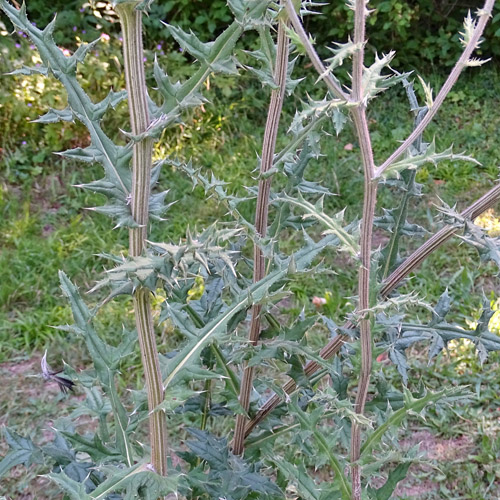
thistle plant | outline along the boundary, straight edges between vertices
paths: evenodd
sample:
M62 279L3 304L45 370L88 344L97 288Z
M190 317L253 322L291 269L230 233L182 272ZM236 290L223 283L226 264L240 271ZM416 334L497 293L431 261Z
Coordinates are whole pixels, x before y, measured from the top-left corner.
M126 255L105 255L113 265L90 291L108 294L95 308L89 308L70 279L60 271L61 288L72 309L75 324L58 327L71 336L82 336L94 365L81 373L66 365L63 377L49 369L47 353L42 362L42 377L85 392L86 398L71 420L57 421L55 442L42 447L8 429L4 433L11 450L0 463L0 476L16 465L44 464L68 499L162 498L172 493L185 498L284 499L291 484L302 498L356 500L389 498L408 471L412 457L386 453L387 445L409 414L422 414L428 405L454 402L461 394L448 387L436 393L408 390L406 348L418 342L429 341L431 359L456 338L467 338L475 344L481 358L500 348L500 338L487 330L492 313L487 304L474 332L447 321L451 306L445 286L437 304L428 304L415 293L397 294L397 288L422 261L455 234L478 249L481 258L499 262L498 243L472 221L500 199L499 185L459 213L448 207L441 208L443 227L412 252L407 252L406 237L425 237L428 231L408 219L410 202L422 195L416 176L417 168L427 163L476 160L449 148L439 153L434 142L426 142L425 132L464 68L484 63L473 57L495 2L487 0L474 18L468 14L461 37L463 53L436 96L422 79L425 103L419 103L412 74L394 72L390 66L394 53L378 56L367 66L366 19L371 13L366 0L348 1L354 13L353 37L330 48L333 57L322 61L302 23L302 17L316 12L322 5L309 0L227 0L235 21L212 42L202 43L195 33L165 24L174 41L195 60L192 75L184 81L174 81L156 59L154 65L155 92L146 85L142 39L142 18L153 0L118 0L113 4L121 22L126 87L95 104L78 83L77 67L97 42L82 45L69 57L52 40L56 19L41 31L28 20L25 9L0 0L0 6L17 29L27 33L39 52L43 66L14 70L25 75L37 73L58 79L67 90L68 108L48 111L39 122L80 121L88 130L92 144L58 153L67 158L102 165L105 177L79 187L107 196L107 204L93 209L110 217L130 234ZM204 83L211 74L236 76L245 70L254 75L270 95L261 151L256 167L258 181L241 196L234 195L223 180L207 174L203 167L171 157L152 162L155 141L181 122L187 110L205 104ZM357 304L342 327L319 312L292 318L275 314L294 274L323 272L317 258L340 253L357 271ZM331 194L331 187L308 179L308 166L319 157L331 127L339 135L350 122L358 141L364 189L360 218L344 222L345 213L330 214L323 203ZM187 234L182 241L151 242L148 233L151 223L168 224L161 217L169 206L167 190L156 192L162 168L174 168L226 208L233 220ZM367 113L370 102L396 85L406 89L414 130L385 161L377 165ZM93 324L101 305L119 295L132 295L136 329L125 332L116 347L105 342ZM286 97L301 91L301 75L297 75L295 51L307 56L317 74L316 89L323 99L306 98L289 124L285 122ZM145 386L130 399L122 395L117 382L120 366L139 342ZM159 322L170 321L183 338L174 352L164 352L157 343L151 301L159 289L166 295ZM115 144L102 126L102 117L127 98L131 124L123 126L126 145ZM373 375L374 346L387 352L401 375L403 390L389 390L383 374ZM81 413L95 416L96 426L91 436L78 434L73 422ZM318 353L309 345L307 334L317 332L324 324L332 338ZM255 31L258 47L242 53L236 45L245 31ZM285 232L294 231L299 249L286 255L279 243ZM378 207L378 191L389 187L395 199L393 208ZM327 467L329 480L319 484L309 467L314 456L315 467ZM388 242L381 248L373 249L373 230L388 231ZM383 469L388 479L378 490L370 481L372 471ZM411 308L425 308L431 319L417 323ZM282 149L277 149L280 121L288 128ZM280 437L294 432L285 452L278 453ZM226 436L214 425L214 416L223 419ZM282 386L283 374L275 371L284 367L289 380ZM194 424L187 429L182 419L187 416ZM331 379L328 388L320 383L326 375ZM173 454L182 458L182 465L174 465ZM249 206L255 207L253 217L246 217ZM348 78L338 70L349 65Z

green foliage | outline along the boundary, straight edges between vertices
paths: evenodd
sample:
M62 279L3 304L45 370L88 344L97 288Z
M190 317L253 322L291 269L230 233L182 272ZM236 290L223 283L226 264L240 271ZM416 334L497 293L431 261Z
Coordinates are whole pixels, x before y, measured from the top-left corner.
M367 27L369 31L369 46L381 53L387 53L397 47L397 54L393 63L395 67L422 67L423 60L436 67L453 65L461 50L459 38L463 20L466 16L469 9L473 12L482 7L482 2L477 1L466 5L458 5L451 2L426 0L417 2L402 2L398 0L382 0L371 5L375 12L367 18ZM313 17L308 22L308 29L316 35L318 45L326 45L332 40L346 41L353 27L353 12L343 3L329 2L321 10L321 16ZM496 58L500 55L497 40L500 35L500 8L497 4L492 21L485 34L486 41L481 48L481 53L488 57L492 56Z
M237 500L250 499L259 499L282 498L282 492L269 478L260 473L258 463L249 463L231 453L226 440L217 438L209 433L194 429L187 429L192 438L185 442L191 452L183 454L183 458L190 462L195 463L197 458L203 460L204 467L195 468L190 474L191 478L188 477L188 484L192 485L194 495L200 490L208 495L210 499L218 500L222 490L228 498ZM205 467L209 469L207 474L203 471Z

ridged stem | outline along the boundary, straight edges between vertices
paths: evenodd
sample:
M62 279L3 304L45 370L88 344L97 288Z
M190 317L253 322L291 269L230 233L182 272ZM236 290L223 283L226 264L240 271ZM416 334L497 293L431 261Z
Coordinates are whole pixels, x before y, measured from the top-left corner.
M164 395L151 307L149 290L138 287L133 296L134 309L148 400L151 452L151 463L158 474L166 475L167 467L167 442L165 417L162 411L154 411L163 401ZM150 122L147 101L147 90L144 72L142 37L142 14L134 8L138 2L129 2L116 5L116 10L119 15L122 29L125 74L132 132L136 136L146 131ZM129 230L129 253L131 257L139 256L144 252L148 226L152 155L152 140L147 138L134 144L132 163L132 183L131 206L132 216L138 227Z
M360 232L360 264L358 279L359 310L366 311L370 310L371 251L373 226L378 184L374 179L375 166L371 141L366 114L366 101L363 90L363 70L365 43L365 25L367 13L366 0L355 0L354 27L354 44L358 47L353 56L352 85L351 100L357 104L351 113L359 142L364 174L364 191L362 220ZM363 415L368 392L372 368L372 356L371 313L364 312L359 322L360 334L361 365L355 402L355 412ZM361 500L361 468L357 461L360 457L361 439L361 428L357 422L353 420L351 428L351 446L350 450L351 466L352 500Z
M270 170L273 165L278 129L285 93L288 65L289 44L284 25L281 21L278 28L276 56L276 64L274 70L274 80L278 88L272 91L264 134L260 172L261 176ZM255 220L255 229L259 237L265 237L267 230L269 206L269 197L272 177L261 177L259 184ZM249 408L250 398L254 375L254 368L245 364L240 388L239 401L242 408L247 412ZM248 419L246 415L240 413L236 418L235 430L233 442L233 454L240 455L244 450L245 430ZM260 336L261 326L261 305L253 305L251 313L251 321L249 335L249 343L256 345ZM266 276L266 263L259 245L254 243L254 261L253 280L255 284Z

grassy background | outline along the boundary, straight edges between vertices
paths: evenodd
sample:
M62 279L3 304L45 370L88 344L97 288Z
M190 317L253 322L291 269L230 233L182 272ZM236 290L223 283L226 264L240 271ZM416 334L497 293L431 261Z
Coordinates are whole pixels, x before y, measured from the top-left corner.
M56 83L35 78L3 77L0 93L0 121L6 132L1 138L0 175L0 268L3 272L0 290L0 363L5 377L15 376L15 385L3 384L0 393L3 421L21 432L43 426L62 408L58 396L25 389L18 377L37 373L36 361L46 347L77 367L88 361L80 345L51 327L71 321L69 308L60 295L57 271L62 268L83 290L90 289L108 263L95 255L103 252L118 253L127 246L127 231L111 229L110 220L84 209L100 204L102 199L72 186L100 177L100 168L61 160L51 152L89 143L85 132L77 125L43 125L27 123L51 106L64 106L63 93ZM497 498L500 494L498 419L500 386L498 356L481 367L467 344L459 343L428 368L425 353L414 349L411 356L410 386L415 387L422 380L436 388L444 384L469 384L477 396L472 404L429 414L426 425L441 439L455 439L459 436L472 436L466 455L440 462L440 470L415 469L412 481L418 486L431 477L439 483L438 490L420 491L417 498ZM441 200L462 207L490 188L497 180L500 151L496 144L500 121L498 68L487 67L467 72L426 134L426 141L434 136L439 150L454 144L456 151L464 151L481 161L481 167L462 162L422 168L418 175L426 196L412 207L413 218L433 231L437 227L433 219ZM229 190L236 193L255 182L256 155L259 150L265 118L267 95L248 75L238 79L211 79L206 94L212 102L191 113L183 124L168 132L156 146L157 158L167 155L189 160L227 182ZM455 321L464 326L478 315L483 291L495 301L500 293L495 269L488 265L477 268L478 255L453 240L426 261L407 286L431 303L449 286ZM311 165L307 179L319 179L337 195L327 200L327 209L333 212L345 208L348 220L360 213L362 178L357 144L349 128L339 136L323 135L324 155ZM192 190L189 180L174 168L166 168L160 179L161 189L169 189L168 201L177 201L168 213L166 222L153 228L150 240L177 240L184 237L187 226L201 228L225 216L214 200L205 200L201 190ZM296 277L292 283L291 313L310 308L312 296L328 296L325 312L339 322L351 308L355 291L355 269L342 265L335 276ZM369 116L377 162L383 160L411 130L412 122L403 90L393 90L374 102ZM117 41L104 42L82 71L81 80L88 91L97 98L122 85ZM131 325L131 302L122 299L107 306L99 317L101 332L110 338L120 334L123 323ZM13 41L2 36L1 71L13 68L27 52L35 64L38 58L23 37ZM125 105L106 118L107 130L116 130L128 118ZM186 70L182 54L169 54L170 72L181 77ZM283 124L290 121L296 106L300 106L299 96L289 100L283 114ZM301 86L301 95L319 92L313 88L314 76L310 75ZM8 483L14 499L25 481L15 478ZM382 188L379 205L387 207L392 193ZM429 75L432 87L439 88L443 75ZM141 383L139 374L125 381L130 386ZM422 429L422 422L411 422L409 430ZM294 247L293 233L282 245ZM284 125L279 144L287 143ZM137 367L138 359L130 359L130 367ZM400 384L398 376L393 372L394 383ZM14 368L23 365L22 374Z

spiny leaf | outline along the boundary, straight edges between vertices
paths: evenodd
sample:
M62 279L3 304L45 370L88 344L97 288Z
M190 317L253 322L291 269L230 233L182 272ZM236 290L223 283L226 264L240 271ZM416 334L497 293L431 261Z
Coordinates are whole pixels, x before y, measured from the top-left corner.
M434 358L451 340L462 339L467 339L473 342L481 356L485 356L487 352L500 350L500 337L488 331L489 320L494 313L490 308L488 301L484 302L482 316L475 330L471 331L446 322L444 317L449 309L449 298L446 291L441 297L434 311L432 320L428 324L402 323L402 316L387 318L382 315L377 316L377 321L383 325L389 339L389 354L391 359L395 364L402 377L405 384L407 383L407 366L405 350L416 342L431 341L429 356Z
M451 306L452 301L447 288L444 293L440 297L436 305L433 309L433 315L430 325L438 324L445 320L446 315L449 313Z
M419 75L418 74L418 78L420 82L424 91L425 100L425 104L428 109L431 109L433 105L433 91L429 84L423 80L423 78Z
M474 34L474 32L477 26L477 20L472 17L470 9L468 11L467 15L464 19L463 26L463 30L460 34L460 41L463 47L466 47L470 42ZM474 48L477 48L481 42L480 40Z
M66 121L73 122L73 116L71 108L66 108L62 110L51 109L45 114L41 116L37 119L32 121L34 123L54 123L60 121Z
M8 75L21 75L30 76L34 74L38 74L41 75L46 76L49 74L49 70L46 66L32 67L27 67L23 65L21 68L12 71L8 73L5 74Z
M176 26L165 24L165 25L170 33L182 48L184 50L200 61L205 62L210 55L214 42L202 43L191 30L188 34L180 28Z
M86 56L99 42L101 38L99 38L89 43L81 43L76 50L73 55L68 58L68 71L71 67L71 71L76 71L77 64L83 62Z
M357 256L359 250L357 242L353 236L347 232L345 228L341 224L343 217L343 212L335 215L335 219L325 214L322 208L322 199L314 205L304 199L302 195L299 192L297 198L293 198L287 195L282 195L276 200L286 202L299 207L305 212L305 217L309 216L313 217L326 226L327 230L323 234L333 234L338 237L343 247L354 256Z
M294 482L297 486L297 488L301 496L305 500L320 500L321 489L319 488L308 474L302 462L297 465L292 464L284 460L274 461L280 470L288 480Z
M386 177L392 175L399 176L399 173L407 169L416 169L427 163L431 163L435 165L440 162L448 160L453 161L457 160L470 162L480 166L478 161L471 157L461 154L454 154L452 147L451 147L440 153L436 153L435 141L428 145L424 153L413 156L409 156L392 164L385 170L383 175Z
M342 130L343 130L345 125L348 121L348 116L341 111L339 108L333 110L332 118L332 122L337 136L339 135Z
M399 482L405 479L407 475L408 470L411 465L411 462L407 462L400 464L394 469L390 472L388 478L383 486L377 489L370 487L368 489L374 500L389 500L391 497Z
M326 455L335 474L334 483L340 489L342 500L350 500L351 496L351 487L344 472L345 463L332 449L331 443L329 443L323 434L316 427L318 421L324 414L324 408L320 406L315 410L317 416L311 417L311 413L307 413L302 410L299 405L297 396L294 396L290 405L293 410L293 413L299 421L303 429L307 429L311 431L315 441L321 453ZM353 416L356 413L352 412Z
M87 494L85 485L81 482L76 481L70 477L63 471L62 472L49 474L47 477L57 484L72 500L92 500L91 496Z
M63 472L49 474L48 477L55 482L68 494L71 499L78 500L104 500L109 497L112 493L119 492L124 492L124 500L132 500L140 497L146 500L156 500L159 496L164 496L177 490L178 475L173 471L166 477L157 474L146 464L137 464L132 467L126 468L121 468L109 466L99 468L108 476L108 479L102 483L90 493L86 493L86 489L83 484L72 479L68 475Z
M188 34L180 28L172 25L164 24L170 33L181 47L203 64L207 66L210 70L230 74L237 74L235 62L232 56L232 52L235 42L242 32L239 29L230 27L225 31L233 31L233 37L227 40L221 35L215 41L203 43L191 30ZM223 41L227 43L220 43Z
M75 73L77 63L81 61L93 44L82 45L71 57L66 57L52 39L52 34L55 24L55 19L42 31L28 21L24 5L19 11L5 1L1 0L0 5L15 26L26 33L37 48L42 60L43 67L40 71L45 74L45 68L57 78L64 86L68 95L68 104L72 111L73 116L83 123L89 131L91 142L90 151L75 150L68 152L69 156L73 155L85 161L97 161L103 165L106 174L105 180L114 185L109 194L115 195L118 191L121 198L113 197L114 203L122 205L122 211L127 209L126 200L131 190L131 182L128 164L130 156L122 153L123 148L118 148L103 131L99 122L108 105L115 104L118 97L113 94L102 102L97 104L93 103L77 81ZM110 213L115 214L111 209Z
M364 68L362 80L362 98L363 102L367 102L381 92L395 85L404 79L407 78L408 74L402 74L382 75L383 68L389 67L390 63L394 57L395 53L393 50L380 58L375 54L375 61L369 68Z
M163 129L176 121L179 114L184 109L202 104L205 100L199 91L211 72L236 73L235 59L232 54L236 43L245 28L235 21L222 33L213 42L203 43L192 33L187 33L176 27L165 25L181 46L199 60L200 65L194 74L184 83L177 82L173 83L166 73L162 71L157 61L155 59L154 75L158 88L164 100L163 105L157 106L153 101L149 103L152 116L158 121L153 129L147 132L144 136L158 137ZM249 10L253 11L254 7Z
M200 105L207 101L204 97L196 91L193 91L185 97L182 93L183 87L180 82L173 83L165 72L161 68L156 57L155 56L154 67L154 75L158 90L164 99L164 103L160 110L165 113L166 113L168 109L169 114L175 114L177 109L181 110ZM154 115L159 116L158 111Z
M469 220L464 220L465 230L463 235L459 237L468 244L475 247L482 261L492 260L500 269L500 237L492 237L488 236L487 232Z
M398 226L398 221L397 217L399 214L399 209L390 209L392 210L383 209L384 215L376 217L374 221L374 225L392 233L395 228L399 227L399 234L407 236L422 237L429 233L425 228L417 224L411 223L406 220Z
M302 130L304 121L314 120L325 114L329 116L332 116L334 110L346 106L345 102L339 99L331 99L327 96L321 100L315 100L311 99L306 103L304 103L302 110L296 113L290 126L289 131L296 135Z
M74 451L84 453L91 457L95 462L99 462L111 460L119 460L121 457L121 453L117 450L105 445L102 441L98 434L94 434L93 439L89 439L74 432L69 432L61 431L61 435L65 436L66 440L72 444Z
M0 462L0 478L4 476L9 470L18 465L22 464L28 467L34 463L43 463L43 456L40 448L35 445L30 438L25 438L7 428L4 428L4 437L10 449Z
M289 181L286 190L287 193L291 194L296 189L300 192L306 194L317 194L326 195L331 194L328 189L322 186L318 183L305 180L304 176L305 170L309 163L309 162L314 156L308 143L305 143L298 157L293 159L293 161L286 161L283 167L283 170Z
M431 306L426 302L420 298L416 292L411 292L407 294L401 294L393 297L389 297L382 299L376 304L366 311L360 311L356 312L356 317L359 313L360 317L366 312L378 313L390 310L400 311L412 307L418 307L425 308L429 310L432 310Z
M296 3L300 5L300 16L302 17L306 15L311 15L320 14L322 13L314 10L311 10L317 7L321 7L327 5L327 3L325 2L317 2L313 0L304 0L302 1L298 0Z
M411 414L419 414L424 408L430 404L450 396L456 395L461 389L453 388L448 388L435 393L428 392L422 398L415 398L408 389L404 388L404 406L395 412L389 412L384 421L379 427L369 434L361 449L361 459L372 456L374 448L380 443L385 433L392 427L398 428L404 420Z
M354 53L355 53L362 48L363 44L354 44L349 37L348 42L344 43L334 43L338 48L327 47L334 55L333 57L326 59L329 64L324 73L319 76L316 82L317 82L323 79L328 75L336 81L340 85L337 79L333 73L334 69L343 65L344 60L352 57Z
M207 432L194 429L188 429L194 439L187 441L186 444L195 456L204 460L210 468L208 474L204 474L200 482L203 489L215 500L221 498L221 493L228 498L243 500L247 498L259 498L266 499L284 498L281 490L267 477L259 473L261 465L248 462L241 458L234 455L229 451L226 439L218 438Z
M338 99L332 99L326 95L324 99L316 101L311 99L306 103L304 103L301 111L296 112L288 131L293 134L292 140L278 153L274 157L273 168L277 168L280 163L286 161L290 162L294 160L294 156L303 143L307 143L313 156L317 158L321 155L320 146L320 140L322 136L320 130L322 125L330 119L338 120L338 113L347 108L350 104Z
M253 28L257 28L268 23L270 21L266 18L266 14L271 2L270 0L228 0L227 3L234 15L236 20L245 30Z
M63 293L69 300L76 326L75 330L83 336L95 366L96 372L103 387L110 399L116 424L116 438L117 446L129 466L133 463L133 451L127 434L128 422L128 416L119 399L114 379L117 368L123 355L123 351L119 348L115 348L102 341L92 326L93 315L82 299L77 289L64 273L60 270L59 275Z
M276 46L273 41L272 37L270 33L270 29L268 26L259 29L260 39L260 49L253 51L247 51L245 53L260 63L260 68L256 68L248 65L244 66L257 77L263 86L268 86L274 90L279 89L274 80L274 64L276 52ZM291 95L302 79L292 79L291 77L296 59L288 62L285 88L287 95Z
M227 280L229 274L235 275L234 263L235 253L225 247L223 238L233 237L239 234L238 230L229 232L217 230L212 226L194 238L188 235L187 242L177 245L170 243L151 243L151 248L147 249L145 255L120 259L119 265L107 271L107 277L96 284L91 292L95 291L109 285L112 290L111 294L106 300L117 294L129 294L139 287L146 287L154 293L158 287L158 282L162 284L170 297L181 282L192 281L192 277L203 272L208 274L214 269Z
M92 120L100 120L104 115L107 110L111 108L114 109L124 100L127 99L127 91L125 90L117 92L111 90L108 94L103 100L98 103L94 104L93 109Z
M75 75L76 65L89 49L89 45L82 45L72 57L66 57L52 39L51 33L54 28L55 20L42 31L30 23L27 17L25 8L18 10L3 0L0 5L12 22L17 28L27 33L37 48L43 64L64 86L68 95L68 104L74 116L86 126L90 134L91 144L90 148L84 153L79 149L67 152L68 156L73 155L85 161L97 161L103 165L105 173L105 181L113 184L113 189L104 193L112 198L115 205L121 205L121 210L110 210L106 212L113 216L117 211L121 214L128 210L127 200L131 190L131 181L129 167L131 148L124 148L116 146L104 132L99 123L100 119L108 107L115 105L124 97L124 93L111 93L105 100L95 104L91 101L78 82ZM115 195L119 192L120 196Z

